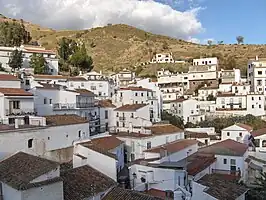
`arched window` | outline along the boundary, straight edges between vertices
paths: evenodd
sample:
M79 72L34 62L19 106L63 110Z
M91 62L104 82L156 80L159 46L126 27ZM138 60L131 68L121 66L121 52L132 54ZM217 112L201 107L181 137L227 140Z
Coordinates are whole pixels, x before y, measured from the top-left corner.
M28 142L28 148L32 148L33 146L33 139L29 139Z
M266 147L266 140L263 140L262 143L262 147Z

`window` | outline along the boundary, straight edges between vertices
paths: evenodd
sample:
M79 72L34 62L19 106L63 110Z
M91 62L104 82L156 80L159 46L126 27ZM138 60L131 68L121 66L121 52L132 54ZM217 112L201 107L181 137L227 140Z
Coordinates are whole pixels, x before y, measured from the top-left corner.
M227 136L230 136L230 132L227 132Z
M82 87L84 87L84 83L82 81L81 86Z
M79 139L81 136L81 130L79 130L78 135Z
M47 98L44 98L44 104L47 104Z
M116 125L118 128L119 126L119 122L117 120Z
M141 93L142 98L143 97L143 93Z
M134 118L134 113L131 113L131 118Z
M262 143L262 147L266 147L266 140L263 140Z
M122 126L125 127L125 123L123 121Z
M91 90L96 90L96 86L91 86Z
M261 105L259 103L259 108L261 108Z
M253 110L254 109L254 105L252 105Z
M151 141L147 142L147 149L150 149L151 147L151 142L149 142Z
M262 71L258 71L258 75L262 75Z
M48 140L50 140L50 137L48 137Z
M108 119L108 110L105 110L105 119Z
M151 101L151 105L153 105L153 101Z
M52 99L50 99L49 102L49 104L52 104Z
M259 100L261 100L261 97L259 97Z
M135 104L138 104L138 101L136 101Z
M33 146L33 139L29 139L28 142L28 148L32 148Z
M252 97L252 102L254 99L254 97Z
M136 91L135 96L138 96L138 93Z
M135 152L135 144L133 140L131 143L132 152Z
M223 159L223 163L226 164L227 164L227 159Z
M13 101L13 109L20 109L20 101Z
M119 113L117 111L116 116L117 117L119 117Z
M242 132L241 133L240 131L239 136L242 137Z
M25 84L27 85L30 85L30 81L28 80L27 79Z

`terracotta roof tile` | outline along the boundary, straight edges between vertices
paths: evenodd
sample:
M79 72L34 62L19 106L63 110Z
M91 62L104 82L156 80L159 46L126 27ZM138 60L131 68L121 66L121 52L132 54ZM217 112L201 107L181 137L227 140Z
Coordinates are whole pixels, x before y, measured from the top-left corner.
M16 76L9 74L0 74L0 81L20 81Z
M147 88L142 88L141 86L139 87L134 87L120 88L120 90L125 90L138 91L143 91L152 92L152 90Z
M60 75L39 75L37 74L32 76L36 79L54 80L52 79L67 79L68 77Z
M124 189L116 187L115 187L106 194L102 199L103 200L162 200L162 198L156 197L154 197L150 195L143 193L137 191Z
M110 152L104 148L99 147L91 143L87 143L85 146L83 143L83 147L84 145L85 147L101 154L105 155L109 157L117 160L117 156L113 153Z
M216 198L216 199L225 200L234 200L236 199L247 191L247 189L245 186L238 184L238 181L235 176L231 175L219 174L207 174L199 180L197 182L207 187L204 191L205 192L210 195Z
M89 121L84 118L77 115L72 115L73 114L69 115L55 115L45 116L47 125L57 126L66 125L79 124L88 123Z
M221 92L223 93L219 92L217 93L217 97L226 97L235 96L235 94L231 92Z
M244 129L245 129L250 132L251 131L253 130L253 127L250 126L242 123L237 123L236 125Z
M148 105L146 104L128 104L124 105L115 109L114 111L124 111L126 112L135 111Z
M86 89L76 89L74 90L82 95L85 95L93 97L94 96L96 96L94 93Z
M124 142L120 140L114 136L109 136L105 137L97 138L91 140L91 141L84 143L79 143L84 146L92 144L98 147L106 150L109 151L113 149L114 149L120 145L124 143Z
M157 124L150 127L145 128L150 130L151 130L151 131L153 135L157 135L170 134L179 132L183 132L183 130L171 124Z
M75 76L77 77L70 77L66 79L69 81L87 81L87 79L83 77Z
M246 144L240 143L230 139L228 139L217 143L215 143L206 147L199 149L199 152L203 153L207 153L219 155L237 156L243 156L247 150L248 148L248 146Z
M99 106L105 108L115 108L116 106L112 104L112 101L110 100L102 100L100 101L99 102Z
M203 87L198 90L216 90L220 88L217 86L206 86L208 87Z
M56 55L55 54L55 52L51 50L38 49L28 48L24 48L27 52L36 53L52 54Z
M166 199L166 192L165 191L152 188L147 191L145 192L148 194L152 196L164 199ZM173 198L168 198L168 200L173 200Z
M19 88L0 88L0 93L3 93L5 97L6 96L33 96L33 94L29 92L27 92L23 89Z
M253 137L257 137L263 135L265 135L266 133L266 126L265 128L259 129L251 132L251 133Z
M61 88L66 89L66 86L63 86L58 84L54 84L42 83L38 83L44 87L37 86L36 88L40 89L53 90L60 90Z
M198 142L197 140L181 139L182 140L177 140L173 142L158 146L144 151L144 152L161 153L161 152L166 150L168 154L169 153L174 153L182 150L188 147L193 145L198 144Z
M87 165L84 166L68 170L65 171L61 173L61 176L63 180L64 196L64 200L78 200L91 199L89 198L95 195L93 194L98 194L106 191L110 188L117 185L115 181L96 170ZM94 190L93 192L92 188L93 186Z
M126 137L139 138L152 137L155 135L151 134L146 134L134 132L117 132L112 134L116 135L118 137Z
M27 154L23 152L19 152L0 162L0 180L10 186L16 189L20 190L24 190L33 187L37 187L44 184L47 184L51 183L55 181L61 181L61 179L57 179L43 182L31 183L31 181L41 176L42 175L47 173L59 167L59 164L55 162L48 160L35 156Z
M192 139L201 138L210 138L210 137L207 133L197 132L185 131L184 135L185 133L185 138L194 138Z

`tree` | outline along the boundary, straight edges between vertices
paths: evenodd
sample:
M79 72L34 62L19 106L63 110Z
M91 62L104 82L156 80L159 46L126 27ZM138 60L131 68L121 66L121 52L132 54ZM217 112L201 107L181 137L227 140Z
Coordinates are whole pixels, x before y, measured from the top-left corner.
M70 58L70 63L75 67L76 67L80 70L89 72L90 71L93 69L93 61L91 57L89 56L88 56L85 45L83 44Z
M10 59L9 57L9 61L8 63L10 68L14 71L17 69L18 69L22 68L23 64L23 62L22 51L18 51L16 48L11 54Z
M243 44L244 42L244 37L242 36L237 36L236 39L238 44Z
M224 43L224 41L218 41L217 43L220 45Z
M262 172L259 178L258 176L255 181L255 185L256 187L250 189L247 194L247 198L245 199L250 200L264 200L266 196L266 173L264 172Z
M210 46L213 44L213 40L207 40L207 44Z
M63 38L59 40L58 45L58 49L57 49L59 57L65 62L67 62L69 60L70 56L74 54L77 50L78 48L77 44L74 40L63 37Z
M163 111L162 116L162 120L169 121L169 123L176 126L180 128L184 128L184 123L182 118L178 116L173 115L165 111Z
M44 55L38 54L33 54L31 57L30 63L30 67L34 69L34 74L43 74L47 72L48 71L47 69L48 67L47 62L43 56Z

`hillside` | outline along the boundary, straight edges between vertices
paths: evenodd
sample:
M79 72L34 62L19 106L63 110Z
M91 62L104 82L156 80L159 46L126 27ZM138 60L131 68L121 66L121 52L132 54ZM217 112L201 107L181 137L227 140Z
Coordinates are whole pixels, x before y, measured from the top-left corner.
M215 45L209 46L190 43L182 40L174 39L169 37L152 34L130 26L121 24L108 26L100 28L94 28L89 30L73 31L56 31L48 28L44 28L40 26L25 22L25 26L32 34L33 41L37 41L45 47L49 49L56 49L58 40L63 37L68 37L85 43L89 53L92 57L94 61L95 70L113 71L117 71L124 68L132 69L136 65L149 61L154 53L165 52L172 52L175 59L187 59L196 58L202 56L216 56L220 58L220 66L223 68L231 68L235 66L242 69L243 72L245 72L246 63L248 59L257 55L261 57L266 57L266 45L241 45L231 44ZM154 75L154 65L147 65L143 73L147 75L151 70ZM157 65L156 69L161 67Z

